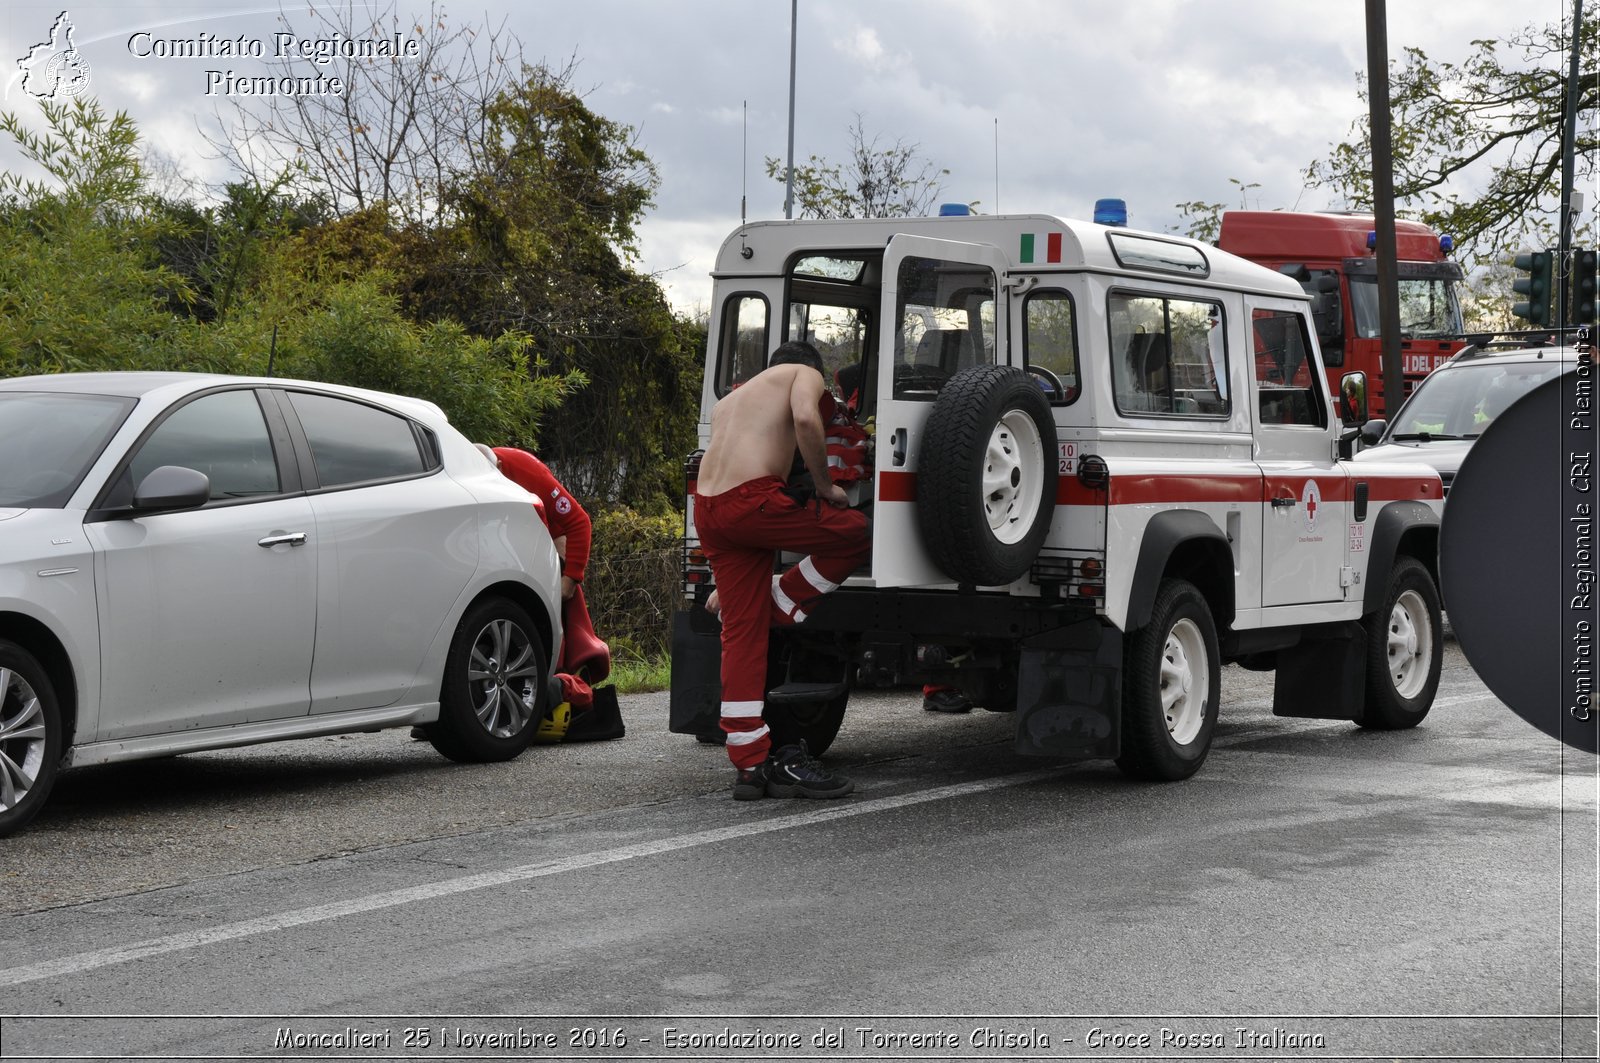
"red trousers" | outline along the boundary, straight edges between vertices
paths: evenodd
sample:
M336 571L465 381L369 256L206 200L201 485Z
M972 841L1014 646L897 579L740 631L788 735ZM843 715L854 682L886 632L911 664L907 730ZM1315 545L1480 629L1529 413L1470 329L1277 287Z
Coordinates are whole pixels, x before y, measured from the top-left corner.
M726 750L736 768L754 767L766 759L772 743L762 714L766 689L769 626L802 622L807 607L837 586L870 557L871 541L867 520L863 513L814 501L803 505L782 491L783 480L765 476L714 496L695 495L694 517L702 548L710 562L719 598L722 627L721 726L727 735ZM805 551L810 555L777 579L773 575L776 550Z

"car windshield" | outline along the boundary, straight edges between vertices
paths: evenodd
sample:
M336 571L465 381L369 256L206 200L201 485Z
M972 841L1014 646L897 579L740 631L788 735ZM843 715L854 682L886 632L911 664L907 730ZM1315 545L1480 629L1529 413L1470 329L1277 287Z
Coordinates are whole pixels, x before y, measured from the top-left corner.
M1571 365L1556 359L1500 364L1488 359L1480 362L1470 362L1436 372L1427 377L1401 410L1389 432L1389 439L1428 438L1474 438L1482 433L1492 421L1518 398Z
M1456 296L1454 280L1440 278L1400 278L1397 283L1401 322L1402 338L1461 335L1463 329L1462 316ZM1375 276L1350 276L1350 287L1353 315L1358 336L1366 339L1381 336L1378 289Z
M49 392L0 392L0 491L0 508L57 508L63 505L135 403L134 399L111 396Z

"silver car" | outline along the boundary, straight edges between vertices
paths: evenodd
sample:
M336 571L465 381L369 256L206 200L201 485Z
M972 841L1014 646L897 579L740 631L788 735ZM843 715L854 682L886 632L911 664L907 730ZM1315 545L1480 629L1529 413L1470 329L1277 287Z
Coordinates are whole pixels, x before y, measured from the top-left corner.
M1362 436L1373 444L1355 455L1355 462L1424 462L1439 471L1446 496L1469 448L1495 418L1519 398L1543 382L1576 366L1577 351L1563 347L1489 346L1466 348L1424 379L1391 421L1369 421Z
M528 494L498 473L431 403L350 388L285 380L186 374L111 373L38 376L0 381L0 787L0 835L14 831L39 811L61 766L114 762L266 741L420 725L444 755L471 762L512 758L530 743L549 695L550 669L562 637L557 554Z

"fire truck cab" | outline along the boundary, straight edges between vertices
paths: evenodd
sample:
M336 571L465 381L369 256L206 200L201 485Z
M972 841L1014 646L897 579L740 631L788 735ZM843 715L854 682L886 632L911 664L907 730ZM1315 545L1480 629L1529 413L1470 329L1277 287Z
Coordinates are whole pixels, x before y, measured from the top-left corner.
M806 338L822 352L829 381L860 380L857 415L869 432L869 475L852 486L853 500L872 517L872 561L792 627L775 630L765 716L777 739L803 737L818 754L835 738L855 684L929 681L958 686L984 708L1016 712L1018 751L1070 759L1111 758L1136 778L1177 779L1194 773L1211 745L1223 662L1276 669L1275 713L1346 719L1371 728L1413 727L1430 711L1442 650L1435 560L1441 485L1428 466L1354 466L1347 459L1364 407L1361 374L1350 376L1336 406L1320 361L1310 299L1293 278L1195 241L1043 215L750 223L729 236L717 261L701 416L702 448L715 401L761 369L779 342ZM675 621L670 729L688 734L716 726L719 628L703 607L713 579L694 530L695 453L687 462L684 604Z
M1333 387L1344 372L1360 371L1367 375L1372 415L1382 417L1390 407L1383 394L1382 343L1378 303L1375 220L1371 215L1240 210L1223 212L1217 247L1295 278L1312 297L1318 340ZM1405 395L1409 395L1419 381L1466 345L1457 287L1464 275L1459 265L1446 257L1452 242L1418 222L1396 220L1397 268L1401 327L1401 352Z

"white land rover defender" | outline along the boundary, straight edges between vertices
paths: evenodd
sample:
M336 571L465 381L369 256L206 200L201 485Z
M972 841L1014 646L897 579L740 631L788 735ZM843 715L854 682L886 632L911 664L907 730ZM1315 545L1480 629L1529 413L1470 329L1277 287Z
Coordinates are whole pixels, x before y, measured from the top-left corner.
M778 743L803 737L818 754L835 739L854 684L929 681L958 687L987 709L1016 712L1016 750L1063 759L1111 758L1134 778L1187 778L1206 758L1218 714L1221 663L1275 670L1275 714L1348 720L1377 730L1414 727L1432 707L1443 654L1436 558L1442 483L1427 465L1355 465L1346 460L1365 413L1365 378L1345 377L1336 410L1319 359L1311 300L1294 279L1194 241L1041 215L748 223L728 237L717 260L700 429L705 446L712 406L786 339L809 339L823 354L829 379L860 379L859 418L869 431L870 471L851 496L872 517L873 559L796 627L774 631L766 715ZM695 531L692 499L699 452L688 457L683 609L675 618L670 729L685 734L715 729L719 699L719 626L703 607L713 579Z

